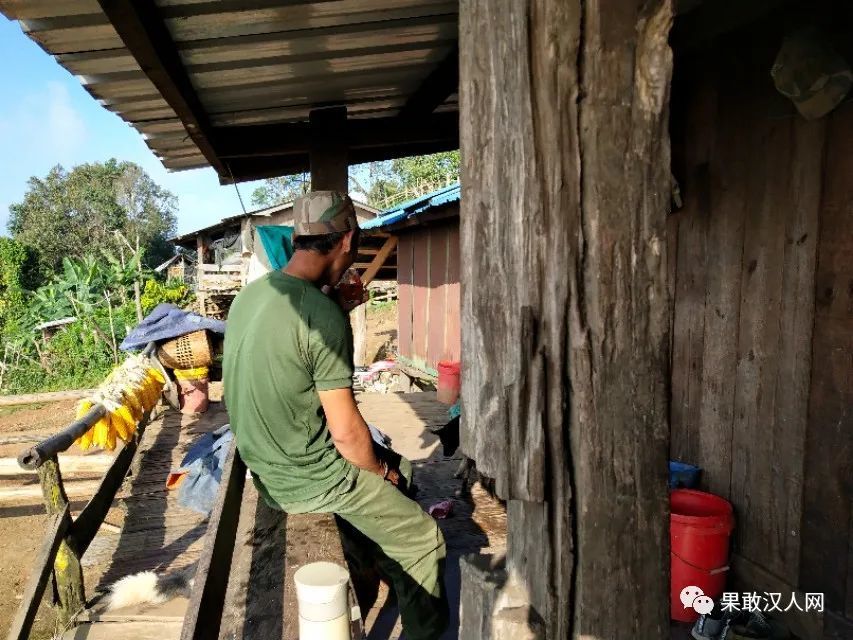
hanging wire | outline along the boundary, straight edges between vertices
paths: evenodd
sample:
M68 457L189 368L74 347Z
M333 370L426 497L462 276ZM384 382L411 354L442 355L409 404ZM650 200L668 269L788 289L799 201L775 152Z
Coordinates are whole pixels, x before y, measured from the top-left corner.
M230 166L230 163L225 163L226 168L227 168L240 203L241 207L243 211L244 215L249 215L243 201L242 197Z

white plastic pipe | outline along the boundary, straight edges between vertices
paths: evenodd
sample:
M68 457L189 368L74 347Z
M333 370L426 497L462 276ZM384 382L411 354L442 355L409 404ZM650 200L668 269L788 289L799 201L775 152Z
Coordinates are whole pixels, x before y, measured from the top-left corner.
M297 570L294 576L299 614L299 640L350 640L350 616L347 589L350 574L342 567L332 562L319 562L306 565Z

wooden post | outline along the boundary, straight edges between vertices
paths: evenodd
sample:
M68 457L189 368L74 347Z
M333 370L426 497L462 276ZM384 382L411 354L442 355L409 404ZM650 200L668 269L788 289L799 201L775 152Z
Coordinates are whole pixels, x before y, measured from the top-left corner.
M205 264L205 255L207 247L205 241L207 237L203 234L197 235L197 258L196 293L198 310L200 314L206 316L206 294L203 289L205 281L204 262Z
M348 193L348 153L346 135L346 124L347 116L346 107L329 108L312 110L309 115L309 120L312 130L312 138L309 156L312 190L331 190Z
M532 3L503 0L464 0L460 5L460 116L463 165L461 211L463 360L473 364L462 371L462 449L486 475L495 478L497 493L508 501L507 574L514 576L537 618L545 621L547 638L660 638L669 636L669 519L667 498L669 317L665 228L670 189L668 109L672 61L667 39L673 14L670 0L542 0ZM460 629L460 637L478 637L478 627Z
M366 362L368 358L367 349L367 342L366 338L367 334L367 304L361 304L350 312L350 320L353 336L353 362L356 367L366 366L373 363Z
M58 549L54 563L54 577L58 599L60 624L66 626L85 608L85 594L82 569L76 543L71 535L66 535ZM44 462L38 469L38 474L41 484L48 516L55 516L67 511L69 504L64 488L57 458L53 457Z
M312 110L308 116L312 129L312 142L309 152L312 190L332 190L344 193L348 193L348 152L346 134L346 124L347 116L346 106ZM354 362L355 366L364 366L366 358L366 308L363 304L350 313L350 320L353 334Z

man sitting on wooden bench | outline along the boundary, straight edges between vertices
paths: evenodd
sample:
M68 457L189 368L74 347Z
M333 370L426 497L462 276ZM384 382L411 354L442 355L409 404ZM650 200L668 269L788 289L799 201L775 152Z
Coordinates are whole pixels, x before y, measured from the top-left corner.
M284 270L271 272L246 286L235 299L228 316L223 367L225 399L238 449L266 502L289 513L334 513L346 523L342 532L362 539L344 548L372 551L382 572L390 579L396 593L407 640L438 639L448 622L442 571L446 545L435 521L401 490L411 482L411 465L405 460L396 464L384 455L378 457L367 425L359 411L352 392L353 360L352 334L345 311L359 303L343 304L320 290L334 286L353 263L357 253L359 233L354 207L349 197L332 191L316 191L294 201L294 254Z

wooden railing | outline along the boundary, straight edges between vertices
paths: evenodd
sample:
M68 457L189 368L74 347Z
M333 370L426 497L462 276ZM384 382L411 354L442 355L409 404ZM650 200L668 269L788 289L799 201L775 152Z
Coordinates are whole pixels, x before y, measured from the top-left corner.
M232 265L222 265L221 267L215 264L200 264L198 268L198 277L197 286L199 290L213 293L223 291L233 291L241 287L243 283L243 268L242 264Z
M26 586L22 600L7 636L9 640L23 640L28 638L49 578L54 575L59 611L59 623L66 627L84 610L86 602L81 559L98 532L126 475L137 449L138 443L151 417L151 411L143 416L133 439L123 445L102 478L96 491L76 519L72 518L57 456L70 448L74 441L89 430L107 411L102 405L96 404L84 417L73 422L61 431L21 453L17 461L23 469L37 471L41 486L49 521L40 552ZM150 356L154 353L155 343L150 343L143 353Z
M196 570L194 583L181 634L181 640L205 640L219 637L228 582L237 533L241 505L247 470L236 449L236 440L232 440L223 471L217 498L208 523L204 548Z

